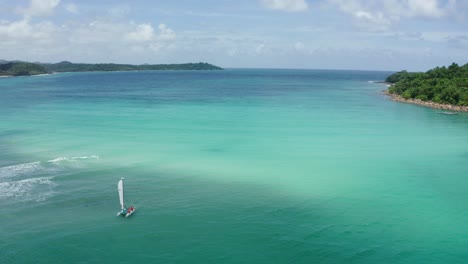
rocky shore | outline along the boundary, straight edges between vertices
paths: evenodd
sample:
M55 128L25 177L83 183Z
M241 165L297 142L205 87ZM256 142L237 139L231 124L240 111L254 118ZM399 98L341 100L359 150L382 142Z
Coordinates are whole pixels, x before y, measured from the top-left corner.
M435 103L431 101L423 101L419 99L406 99L399 95L395 94L391 94L387 91L389 90L384 90L382 93L391 97L393 101L397 101L398 102L415 104L427 107L438 109L451 111L468 112L468 106L459 106L447 104L443 104Z

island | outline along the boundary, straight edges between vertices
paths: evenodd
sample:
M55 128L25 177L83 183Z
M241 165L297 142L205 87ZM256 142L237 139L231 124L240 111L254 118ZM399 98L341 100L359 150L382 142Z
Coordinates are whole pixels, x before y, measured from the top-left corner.
M0 76L27 76L32 75L47 74L49 71L43 66L39 64L32 63L26 62L6 62L1 64L0 65Z
M202 62L196 63L172 64L144 64L140 65L105 63L93 64L79 63L75 63L64 61L57 63L35 63L16 61L3 61L0 64L0 76L26 76L59 72L78 72L101 71L140 71L163 70L224 70L221 68L211 64Z
M390 84L389 88L384 93L391 96L394 101L416 104L434 108L455 111L461 111L468 112L468 63L462 66L454 63L447 67L437 67L426 72L413 72L401 71L388 76L385 81Z

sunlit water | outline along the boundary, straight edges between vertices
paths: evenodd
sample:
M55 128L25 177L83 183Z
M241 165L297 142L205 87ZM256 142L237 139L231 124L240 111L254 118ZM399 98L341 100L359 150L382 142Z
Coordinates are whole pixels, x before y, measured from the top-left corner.
M43 76L0 79L0 204L3 214L0 220L0 263L466 263L468 258L468 114L440 115L437 110L393 102L379 93L387 87L368 81L384 79L389 73L381 72L299 70L228 70L212 72L146 72L68 73ZM115 217L119 207L116 184L120 177L125 177L127 203L137 206L137 212L129 219Z

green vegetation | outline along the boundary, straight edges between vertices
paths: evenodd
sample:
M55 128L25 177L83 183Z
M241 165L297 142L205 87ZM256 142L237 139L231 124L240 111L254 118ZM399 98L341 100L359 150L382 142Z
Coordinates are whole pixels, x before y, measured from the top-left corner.
M0 64L0 76L27 76L31 75L44 74L48 72L46 68L44 66L37 64L25 62L7 62L9 63Z
M456 105L463 106L468 106L468 64L461 66L454 63L448 67L438 67L430 70L424 73L412 73L404 71L398 72L386 78L386 82L393 83L393 84L389 89L389 93L401 95L404 99L419 99L423 101L431 101L437 103Z
M206 63L196 63L174 64L159 64L155 65L145 64L141 65L119 64L106 63L104 64L93 64L73 63L64 61L59 63L53 64L43 64L49 71L54 72L74 72L97 71L126 71L149 70L222 70L222 68Z
M158 64L154 65L146 64L141 65L119 64L105 63L107 64L93 64L73 63L65 61L59 63L49 64L22 62L8 62L0 63L0 76L25 76L49 73L52 72L76 72L99 71L128 71L151 70L223 70L220 67L206 63L202 63L168 64Z

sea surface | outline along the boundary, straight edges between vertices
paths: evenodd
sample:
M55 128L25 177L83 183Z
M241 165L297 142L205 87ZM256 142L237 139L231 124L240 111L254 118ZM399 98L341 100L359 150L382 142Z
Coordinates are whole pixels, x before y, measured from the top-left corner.
M468 114L440 115L438 110L394 102L380 93L386 85L369 82L384 79L390 72L353 71L232 69L223 71L184 71L63 73L43 76L0 78L0 258L0 263L306 263L468 263ZM116 217L119 206L117 183L121 177L125 177L126 203L138 209L131 218Z

